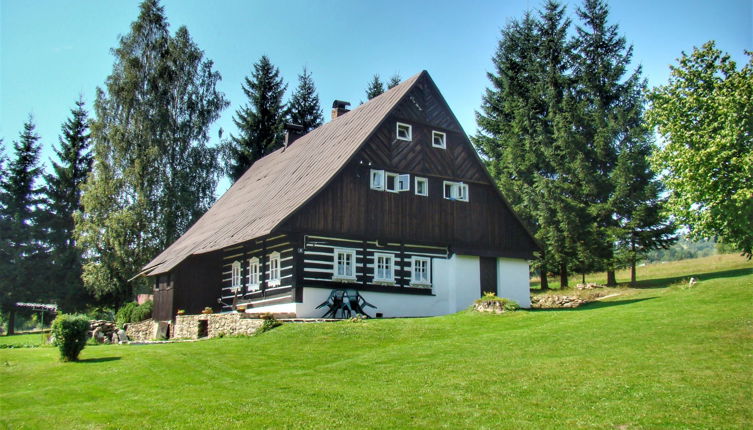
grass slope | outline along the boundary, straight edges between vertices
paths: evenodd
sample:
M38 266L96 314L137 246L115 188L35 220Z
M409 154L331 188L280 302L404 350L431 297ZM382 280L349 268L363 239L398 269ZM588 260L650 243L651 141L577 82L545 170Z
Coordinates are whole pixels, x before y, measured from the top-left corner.
M753 420L753 316L753 270L747 268L723 277L711 277L690 290L679 286L645 289L626 298L620 297L572 310L526 311L503 315L482 315L465 312L440 318L373 320L361 323L289 324L254 338L226 338L193 343L140 346L87 346L79 363L60 363L54 348L0 350L0 427L23 428L555 428L749 428Z

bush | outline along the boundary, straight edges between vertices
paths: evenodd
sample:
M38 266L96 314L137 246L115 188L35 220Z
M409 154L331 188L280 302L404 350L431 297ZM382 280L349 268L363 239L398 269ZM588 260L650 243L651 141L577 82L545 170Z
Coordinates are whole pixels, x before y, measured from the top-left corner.
M55 345L59 348L62 361L77 361L79 353L84 349L87 338L87 333L89 329L89 320L86 315L72 314L62 314L61 312L53 322L52 327L52 334L55 340Z
M152 317L153 301L149 301L139 306L136 302L125 303L118 311L116 315L116 323L119 328L123 328L123 325L127 323L133 323L143 321Z
M476 304L488 303L489 302L494 302L498 303L501 308L506 311L514 311L520 309L519 304L515 301L510 299L497 297L495 293L491 292L484 292L483 297L475 300Z
M278 320L270 313L266 313L261 315L260 314L260 318L264 320L263 321L262 326L257 330L256 334L261 334L281 325L283 323Z

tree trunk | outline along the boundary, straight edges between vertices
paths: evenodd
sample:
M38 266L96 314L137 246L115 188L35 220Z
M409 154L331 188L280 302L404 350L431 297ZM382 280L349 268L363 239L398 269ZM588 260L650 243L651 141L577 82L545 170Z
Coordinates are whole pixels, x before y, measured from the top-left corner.
M560 288L566 288L569 286L568 283L568 273L565 264L560 265Z
M585 285L586 283L585 272L582 272L582 284Z
M540 289L543 290L548 290L549 288L547 276L547 271L545 265L542 264L540 268Z
M632 253L631 258L631 287L635 287L636 281L636 261L635 246L636 248L635 240L631 240L631 249Z
M15 322L15 309L12 308L9 312L8 326L7 335L11 335L15 334L14 328Z
M607 286L617 286L615 273L614 269L609 269L607 272Z

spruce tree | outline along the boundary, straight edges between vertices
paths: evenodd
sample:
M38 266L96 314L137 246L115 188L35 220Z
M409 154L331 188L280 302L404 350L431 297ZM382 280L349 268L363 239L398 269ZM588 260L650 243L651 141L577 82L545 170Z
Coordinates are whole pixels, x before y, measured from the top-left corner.
M2 205L3 235L2 253L5 254L0 262L0 272L2 276L0 288L0 310L9 313L8 333L13 334L14 314L14 304L19 301L49 299L43 288L48 284L46 265L47 260L46 235L40 219L42 212L40 208L43 202L41 190L37 182L41 175L42 169L38 162L41 146L31 115L19 135L19 140L13 143L14 154L8 165L2 185Z
M643 98L642 91L646 84L641 78L640 66L630 73L628 69L632 56L632 48L618 32L618 26L608 24L609 8L603 0L586 0L577 12L581 22L574 40L573 65L573 76L576 82L575 96L577 113L573 122L581 141L579 145L585 164L580 171L580 181L584 184L583 197L596 224L596 235L589 242L589 252L602 266L595 268L608 270L608 285L615 285L614 270L619 263L616 258L614 246L618 239L614 233L620 231L611 201L616 185L614 171L619 155L621 142L629 140L645 141L648 136L642 129Z
M81 211L81 187L91 170L92 160L90 149L89 118L83 100L79 99L71 111L71 115L61 127L62 134L59 139L59 148L54 149L59 162L51 161L52 173L45 175L46 182L45 191L47 203L47 219L46 224L49 230L49 243L51 247L51 271L56 281L52 288L60 306L65 312L79 311L89 298L83 287L81 251L77 248L74 236L74 213Z
M304 134L319 126L323 123L323 116L318 95L310 72L304 67L302 74L298 75L298 85L292 95L288 104L289 114L289 121L294 124L300 125L304 127Z
M372 78L367 87L366 93L367 101L381 94L385 91L383 82L381 80L379 75L375 74Z
M254 64L252 73L250 77L246 77L242 89L248 99L248 103L236 111L236 115L233 121L238 129L238 136L231 135L231 139L224 144L224 153L227 175L234 181L241 177L257 160L274 151L282 146L286 110L283 101L284 94L287 86L282 79L278 68L273 65L267 56L262 56L258 62Z
M157 0L146 0L141 3L139 16L114 50L115 63L103 89L98 89L95 104L95 117L92 122L93 160L92 172L84 185L81 200L84 210L76 219L75 239L86 257L83 269L84 285L101 300L116 305L131 299L134 288L149 290L148 282L142 278L131 281L148 261L179 237L214 202L214 190L220 173L216 150L208 146L210 125L227 105L224 95L215 88L221 76L213 69L213 64L193 42L186 28L181 26L172 36L162 7Z
M387 84L387 89L391 89L400 84L401 80L401 76L397 73L390 77Z
M541 273L542 287L548 287L546 275L550 268L556 268L560 272L562 285L566 286L569 265L578 260L581 240L589 228L588 218L583 216L585 208L578 198L580 191L576 182L572 180L578 154L569 124L569 94L571 82L566 73L568 67L568 44L566 36L570 23L564 16L564 7L550 0L538 18L527 12L522 20L512 21L505 27L493 60L496 71L488 74L492 86L486 90L477 119L481 132L474 138L474 143L483 156L488 159L488 165L500 189L516 211L531 228L545 249L536 264Z

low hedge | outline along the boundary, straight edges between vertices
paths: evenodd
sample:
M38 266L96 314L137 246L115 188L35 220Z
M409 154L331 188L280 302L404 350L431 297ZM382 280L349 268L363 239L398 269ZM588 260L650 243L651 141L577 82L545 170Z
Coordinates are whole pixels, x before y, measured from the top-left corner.
M59 348L61 361L77 361L80 353L85 347L87 339L87 333L90 327L89 320L85 315L60 313L53 322L51 330L55 340L55 345Z

